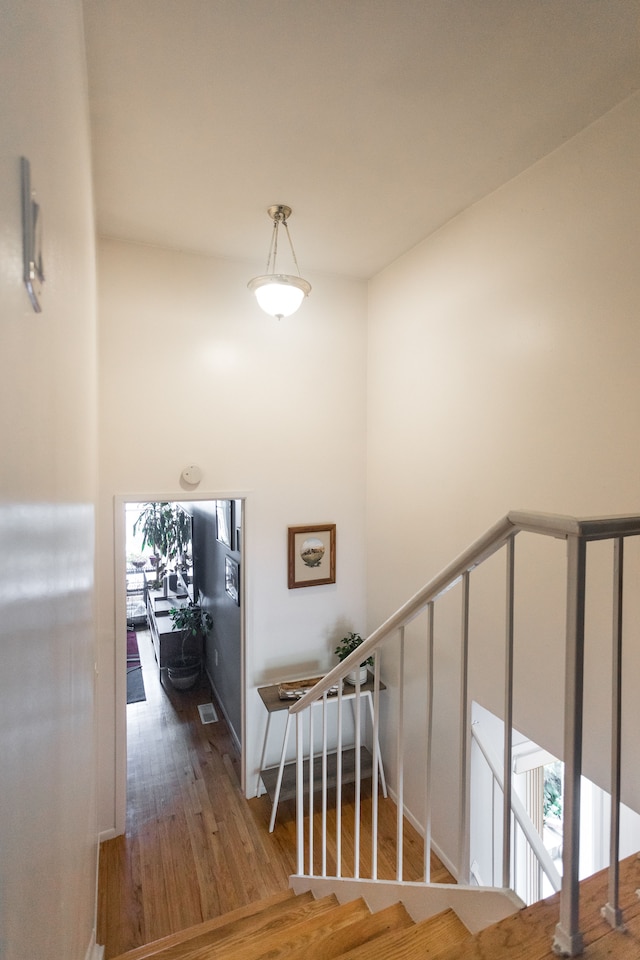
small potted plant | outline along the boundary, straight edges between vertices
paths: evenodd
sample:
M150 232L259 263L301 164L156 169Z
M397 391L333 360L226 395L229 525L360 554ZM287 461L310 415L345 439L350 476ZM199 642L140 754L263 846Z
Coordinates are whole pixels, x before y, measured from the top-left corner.
M201 656L186 655L185 650L188 639L203 638L209 633L213 626L212 617L197 604L192 603L169 609L169 616L172 621L172 630L182 630L181 647L181 655L167 664L167 672L172 685L177 689L188 689L194 685L200 672L201 666Z
M341 640L335 650L335 652L341 662L359 646L363 643L363 638L357 633L351 632ZM373 665L374 661L373 656L370 656L360 663L360 668L352 671L346 675L345 679L350 683L355 685L358 681L358 674L361 683L366 682L368 671L367 669L368 665Z

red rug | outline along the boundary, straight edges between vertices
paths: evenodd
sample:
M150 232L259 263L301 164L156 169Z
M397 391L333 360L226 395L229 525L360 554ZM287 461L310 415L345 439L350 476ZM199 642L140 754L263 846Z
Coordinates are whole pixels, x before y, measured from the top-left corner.
M140 665L139 651L138 646L136 631L127 629L127 667Z
M137 640L137 636L135 630L127 630L127 704L139 702L146 700L142 671Z

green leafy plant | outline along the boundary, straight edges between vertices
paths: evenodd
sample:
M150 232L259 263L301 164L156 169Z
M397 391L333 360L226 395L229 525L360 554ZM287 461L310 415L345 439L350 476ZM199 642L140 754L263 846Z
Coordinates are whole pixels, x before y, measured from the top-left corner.
M191 527L190 518L178 504L167 502L147 502L143 507L133 526L134 536L139 530L142 534L142 549L149 547L157 558L157 575L160 582L169 565L179 560L183 560L187 552L191 538Z
M202 609L198 604L186 604L179 607L174 607L169 610L169 616L172 621L172 630L182 630L181 655L180 660L185 661L185 643L191 637L205 637L213 627L213 620L210 614Z
M337 655L340 663L359 646L363 643L363 638L357 633L351 632L341 640L335 650L335 654ZM373 665L374 661L373 655L362 661L361 666L369 665Z
M543 810L544 818L553 817L562 821L563 809L563 805L561 769L560 761L556 762L545 767L544 772L544 783Z

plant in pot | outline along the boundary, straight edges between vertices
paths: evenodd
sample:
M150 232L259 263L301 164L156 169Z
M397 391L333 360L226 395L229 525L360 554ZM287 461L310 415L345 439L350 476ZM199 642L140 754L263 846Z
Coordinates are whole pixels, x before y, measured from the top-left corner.
M172 621L172 629L182 631L180 656L167 663L167 672L172 685L177 689L188 689L195 684L201 669L201 656L187 655L186 650L188 640L204 638L211 630L213 626L212 617L197 604L192 603L169 609L169 616Z
M341 640L335 650L335 652L341 662L363 643L363 638L357 633L351 632ZM361 662L359 669L355 669L346 675L345 679L350 683L356 685L359 676L361 684L367 681L367 667L374 664L374 659L372 655Z
M139 530L142 535L142 549L149 547L156 559L151 561L156 570L157 576L156 587L163 581L168 566L186 556L191 538L191 525L189 516L177 504L168 502L149 502L144 504L133 526L134 536Z

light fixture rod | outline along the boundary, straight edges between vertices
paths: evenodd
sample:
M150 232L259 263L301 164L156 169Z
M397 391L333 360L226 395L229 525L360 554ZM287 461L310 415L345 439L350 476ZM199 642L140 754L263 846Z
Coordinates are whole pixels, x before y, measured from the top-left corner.
M283 223L287 236L289 243L293 259L296 270L299 277L301 276L295 252L291 238L286 218Z
M266 273L275 273L275 269L277 254L278 225L278 221L274 219L273 227L266 268ZM273 269L270 271L272 260L273 256Z
M276 274L276 265L278 249L278 232L281 223L284 227L298 277L301 277L300 270L288 226L288 219L291 215L292 211L290 207L285 205L272 205L267 210L268 215L273 219L273 229L266 267L266 273Z

